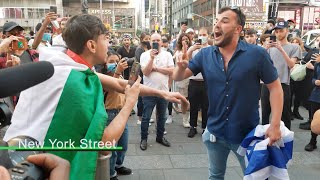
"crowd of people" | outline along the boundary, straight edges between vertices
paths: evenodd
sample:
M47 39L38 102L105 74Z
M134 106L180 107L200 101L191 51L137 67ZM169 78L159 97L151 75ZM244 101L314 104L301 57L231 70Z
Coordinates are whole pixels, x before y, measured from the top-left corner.
M132 173L131 169L123 166L128 145L128 117L136 112L132 110L137 103L137 123L141 128L140 150L145 151L148 147L148 129L151 123L156 123L156 142L167 147L171 147L165 127L173 123L172 110L182 114L181 125L189 130L187 137L192 138L198 133L198 115L201 114L201 130L203 141L208 150L209 168L209 179L224 179L228 155L231 150L236 154L243 172L245 168L244 158L236 153L239 145L246 135L260 123L259 107L261 110L261 124L271 124L265 135L270 138L270 146L281 138L280 121L290 130L292 119L303 119L299 112L299 106L308 108L309 114L307 122L299 124L301 129L310 130L310 124L316 111L320 109L320 70L319 66L320 58L319 52L320 35L315 41L316 48L306 49L300 37L302 32L295 28L295 20L269 19L265 29L260 36L255 29L244 29L246 17L240 9L225 7L219 10L213 32L209 32L204 26L195 30L182 23L180 33L175 37L154 31L141 33L139 40L129 34L123 34L119 41L105 27L99 18L87 14L59 19L59 29L51 28L50 23L58 18L55 13L48 13L42 24L37 27L35 35L31 33L27 40L23 27L14 22L6 22L3 26L3 35L0 46L0 69L43 60L51 62L55 68L55 75L45 82L31 88L12 98L15 108L11 123L3 140L7 141L19 135L27 135L46 145L50 138L64 140L71 138L78 141L83 138L106 142L114 140L122 147L123 151L113 151L110 160L110 179L116 180L118 175L128 175ZM98 152L50 152L70 162L70 179L94 179ZM290 74L295 65L302 62L306 63L307 75L302 81L295 81L290 78ZM128 85L131 69L133 62L139 62L141 66L140 76L132 86ZM311 140L305 147L305 151L312 151L317 148L316 134L311 131ZM13 49L12 45L14 41L23 42L27 47L23 49ZM113 48L109 45L119 42L121 46ZM156 119L151 118L154 111ZM105 156L111 152L102 152ZM80 167L85 163L86 167Z

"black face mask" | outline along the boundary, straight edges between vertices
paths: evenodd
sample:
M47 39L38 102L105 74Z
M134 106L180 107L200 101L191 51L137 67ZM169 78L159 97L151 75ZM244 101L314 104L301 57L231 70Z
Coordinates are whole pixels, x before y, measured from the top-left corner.
M142 41L142 44L147 47L148 50L151 49L151 46L149 41Z

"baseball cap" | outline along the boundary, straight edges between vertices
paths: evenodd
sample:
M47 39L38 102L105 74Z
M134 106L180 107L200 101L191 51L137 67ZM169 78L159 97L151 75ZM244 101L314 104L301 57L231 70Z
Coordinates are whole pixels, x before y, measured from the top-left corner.
M10 22L6 22L3 26L3 33L8 32L17 27L19 27L20 30L24 30L24 28L23 28L15 22L11 21Z
M127 38L131 40L132 38L133 37L129 34L123 34L122 39L126 39Z
M281 29L289 27L288 26L288 22L283 20L279 20L276 24L274 29Z
M188 28L185 33L188 34L190 32L194 33L194 30L192 28Z

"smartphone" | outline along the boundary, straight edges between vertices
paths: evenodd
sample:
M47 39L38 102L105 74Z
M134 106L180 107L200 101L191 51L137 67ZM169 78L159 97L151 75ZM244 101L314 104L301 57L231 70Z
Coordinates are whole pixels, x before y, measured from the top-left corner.
M135 83L138 78L139 75L141 70L141 66L139 62L135 61L132 66L128 81L128 82L130 85L131 86Z
M202 42L202 39L199 39L195 41L195 44L200 44L201 46Z
M152 43L152 48L156 50L159 50L159 43L155 42Z
M26 40L23 38L17 38L20 40L16 40L12 41L11 48L12 46L12 50L24 50L28 49L28 45Z
M276 42L276 36L272 35L270 37L270 41Z
M57 6L50 6L50 12L55 12L53 13L57 14Z

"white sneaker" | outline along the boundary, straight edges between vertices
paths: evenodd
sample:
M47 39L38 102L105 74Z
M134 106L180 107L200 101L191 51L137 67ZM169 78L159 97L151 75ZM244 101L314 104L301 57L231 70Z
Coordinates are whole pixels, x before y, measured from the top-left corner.
M164 131L164 135L168 134L167 133L167 131Z
M183 127L188 128L190 128L189 118L189 114L185 113L187 114L182 114L183 118Z
M172 115L169 115L166 121L166 124L171 124L173 122L172 117Z
M150 123L154 123L156 121L154 119L150 119Z

